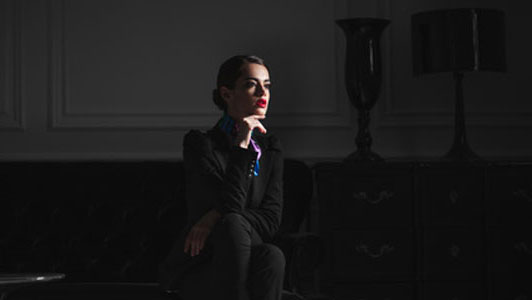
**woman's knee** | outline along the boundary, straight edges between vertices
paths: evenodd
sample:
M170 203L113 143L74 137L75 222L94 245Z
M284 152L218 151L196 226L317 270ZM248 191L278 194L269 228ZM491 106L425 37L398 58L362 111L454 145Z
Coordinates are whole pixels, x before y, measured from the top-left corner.
M229 229L246 229L247 221L241 214L235 213L229 213L224 215L220 221L222 227Z
M241 215L237 213L228 213L221 218L218 223L216 228L217 234L223 239L238 239L245 238L250 229L246 219Z
M224 215L223 215L221 220L226 223L230 223L241 224L245 219L241 214L233 212L232 212Z
M280 273L284 272L285 268L286 262L284 254L280 248L272 244L265 243L259 246L260 248L260 256L263 261L272 269L276 272Z

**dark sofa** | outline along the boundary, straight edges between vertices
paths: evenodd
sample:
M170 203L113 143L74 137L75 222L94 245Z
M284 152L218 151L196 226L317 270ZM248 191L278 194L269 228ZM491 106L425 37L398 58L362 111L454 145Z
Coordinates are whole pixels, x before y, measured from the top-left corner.
M166 299L170 296L178 300L177 295L168 295L159 289L157 283L157 267L167 254L174 240L186 221L186 205L184 197L184 170L182 161L132 162L57 162L0 162L0 273L29 272L58 272L66 274L66 278L60 282L23 288L9 296L14 299ZM299 228L308 211L313 189L312 174L308 166L299 160L285 159L284 186L285 202L281 229L275 242L280 245L287 259L285 286L286 291L305 293L319 260L321 248L319 239L314 235L300 232Z

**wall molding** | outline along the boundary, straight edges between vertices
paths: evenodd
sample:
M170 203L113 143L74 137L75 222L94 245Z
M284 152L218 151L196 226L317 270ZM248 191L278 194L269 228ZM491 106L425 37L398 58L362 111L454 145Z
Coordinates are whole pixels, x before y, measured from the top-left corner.
M40 152L42 153L0 153L0 162L3 161L175 161L183 159L181 153L177 152L155 152L137 153L115 152L54 152L46 153Z
M49 75L48 126L49 130L78 129L186 129L193 127L210 127L220 115L219 111L191 113L176 113L160 112L154 113L104 112L92 113L72 112L68 89L68 67L65 62L68 54L68 49L66 33L66 11L65 6L66 0L53 0L48 2L48 10L49 26L48 33L50 74ZM332 127L351 128L351 115L348 103L338 92L338 82L343 82L341 79L343 67L338 56L342 53L338 47L338 40L342 37L335 31L335 43L334 47L336 68L336 86L334 94L330 96L336 100L333 112L269 113L268 118L269 126L274 128L323 127ZM346 11L347 5L347 0L333 1L335 15L342 6Z
M386 33L383 45L384 71L383 91L380 101L377 105L376 110L376 123L378 128L411 127L421 127L425 128L438 127L454 127L454 114L453 110L438 111L434 110L430 111L424 110L399 110L394 107L395 98L393 98L391 68L393 46L391 34ZM466 125L478 127L495 127L499 128L514 127L532 127L532 111L498 112L500 111L487 112L471 111L466 108ZM392 20L391 26L393 26L393 12L391 8L391 0L381 0L377 6L377 15Z
M50 152L48 153L0 153L0 162L7 162L20 161L24 162L33 161L37 162L44 161L73 161L77 162L82 161L136 161L166 161L170 162L183 160L181 152L150 152L140 153L118 152L61 152ZM304 161L310 165L323 161L340 161L343 159L343 155L334 155L322 156L284 156L288 159L296 159Z
M4 59L4 70L1 72L6 75L0 77L0 83L4 88L4 94L0 100L4 99L0 105L0 130L23 130L25 129L21 88L21 63L20 59L21 47L20 5L16 0L10 1L2 1L3 7L0 9L3 13L3 18L4 22L3 27L4 31L2 34L5 40L4 51L6 55L0 59Z

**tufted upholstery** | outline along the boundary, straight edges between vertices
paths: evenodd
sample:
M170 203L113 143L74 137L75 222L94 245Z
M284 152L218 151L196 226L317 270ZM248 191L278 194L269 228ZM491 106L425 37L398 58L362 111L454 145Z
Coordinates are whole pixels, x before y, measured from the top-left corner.
M186 222L186 205L184 197L184 165L180 162L0 162L0 272L60 272L68 274L64 282L73 284L86 283L139 283L136 288L146 283L154 284L157 280L157 267L167 254L175 237ZM293 233L297 231L306 213L312 193L312 178L309 168L301 161L286 159L285 164L285 195L284 220L280 230L284 233ZM114 285L113 290L120 290L120 285Z
M8 229L2 233L2 246L5 252L2 256L1 267L3 271L17 272L50 271L68 273L67 281L154 281L158 262L166 255L173 236L184 225L186 208L183 199L184 177L182 163L119 163L97 162L43 162L39 163L3 163L1 169L2 227Z

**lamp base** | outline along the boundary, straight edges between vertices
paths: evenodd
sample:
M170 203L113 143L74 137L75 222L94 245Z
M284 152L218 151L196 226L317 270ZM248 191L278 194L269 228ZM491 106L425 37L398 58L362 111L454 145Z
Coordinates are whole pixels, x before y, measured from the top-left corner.
M481 161L485 160L479 156L470 148L468 144L463 144L459 145L453 145L449 151L441 158L442 161L459 162L466 162Z
M344 163L350 163L371 162L383 162L384 160L383 158L374 152L370 150L366 151L357 150L349 155L344 159Z
M455 80L455 104L454 137L453 143L450 149L441 159L445 161L458 161L462 162L481 161L482 159L475 153L471 149L467 141L466 135L465 118L463 96L463 88L462 84L463 76L463 72L454 72L453 76Z

